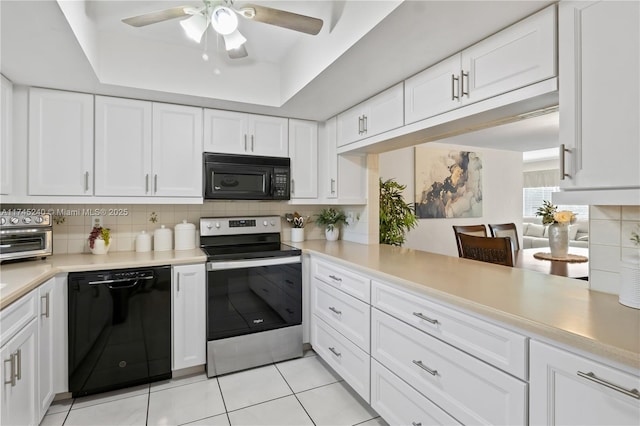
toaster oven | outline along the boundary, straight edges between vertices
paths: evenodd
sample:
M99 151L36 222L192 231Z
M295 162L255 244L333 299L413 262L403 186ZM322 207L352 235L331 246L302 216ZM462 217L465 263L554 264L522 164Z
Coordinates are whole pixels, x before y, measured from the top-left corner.
M17 210L15 211L3 212L0 216L0 262L11 260L15 260L33 258L42 258L52 254L52 230L51 215L47 213L43 214L32 214L25 210Z

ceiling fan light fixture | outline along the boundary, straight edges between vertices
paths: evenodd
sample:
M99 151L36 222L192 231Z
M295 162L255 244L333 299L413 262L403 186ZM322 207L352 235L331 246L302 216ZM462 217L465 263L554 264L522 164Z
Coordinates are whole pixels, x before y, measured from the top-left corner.
M244 44L247 40L237 29L233 33L223 36L225 43L225 47L227 51L233 50L238 48Z
M238 24L238 19L235 13L229 8L225 6L216 6L211 15L211 24L214 29L220 34L226 36L232 33L237 30Z
M188 37L199 44L205 32L208 24L206 18L201 14L195 14L190 17L179 22Z
M250 7L244 7L237 11L241 16L242 16L247 19L252 19L254 18L256 14L256 10L254 8Z

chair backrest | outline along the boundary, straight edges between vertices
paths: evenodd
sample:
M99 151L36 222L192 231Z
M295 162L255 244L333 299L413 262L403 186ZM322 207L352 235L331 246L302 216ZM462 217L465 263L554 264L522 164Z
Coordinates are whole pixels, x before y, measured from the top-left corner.
M513 266L513 254L510 237L483 237L464 234L459 235L462 247L462 257L481 261L499 264L507 266Z
M484 224L478 225L454 226L453 225L453 229L455 234L459 257L463 257L462 254L462 249L459 237L460 234L465 234L469 235L482 236L487 237L487 232Z
M506 223L504 224L488 224L492 238L493 237L510 237L512 245L514 250L520 250L519 242L516 225L513 223Z

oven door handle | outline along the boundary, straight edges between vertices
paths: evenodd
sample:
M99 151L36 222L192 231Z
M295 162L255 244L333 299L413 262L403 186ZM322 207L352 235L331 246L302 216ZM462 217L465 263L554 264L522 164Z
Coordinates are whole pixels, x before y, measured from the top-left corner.
M248 268L267 266L272 266L290 264L301 263L301 256L292 256L288 257L261 258L256 260L241 260L214 262L207 262L207 271L214 271L235 269Z

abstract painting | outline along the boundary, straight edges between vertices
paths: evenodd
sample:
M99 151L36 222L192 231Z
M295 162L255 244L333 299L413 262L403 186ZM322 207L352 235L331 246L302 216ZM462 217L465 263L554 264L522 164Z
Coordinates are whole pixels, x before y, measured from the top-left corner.
M415 147L415 206L417 218L469 218L482 217L482 205L483 201L482 188L482 160L479 153L447 149L433 148L425 146Z

